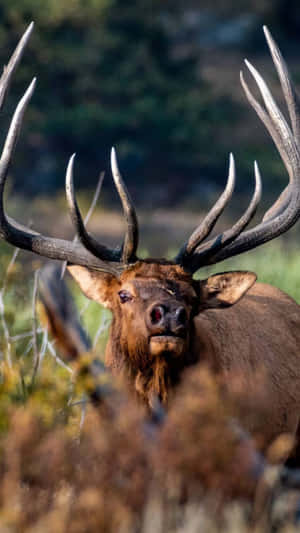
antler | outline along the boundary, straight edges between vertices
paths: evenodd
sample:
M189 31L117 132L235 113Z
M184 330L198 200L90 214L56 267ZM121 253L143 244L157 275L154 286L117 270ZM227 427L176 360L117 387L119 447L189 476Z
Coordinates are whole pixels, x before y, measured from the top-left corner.
M289 184L273 205L266 213L260 223L250 230L244 231L254 216L261 197L261 180L257 163L254 164L255 182L255 190L249 206L241 218L232 227L216 237L205 242L232 196L235 183L235 168L234 157L230 155L229 173L226 187L219 199L180 251L175 260L192 273L202 266L218 262L256 247L278 236L288 230L300 217L300 112L300 106L285 63L276 44L268 31L264 26L265 36L280 80L291 124L291 128L283 116L263 79L254 67L246 59L246 65L257 84L264 102L264 107L258 102L251 92L241 73L241 82L248 99L272 137L289 175ZM13 116L5 142L0 161L0 235L13 245L39 254L52 259L57 259L118 275L126 265L137 260L136 252L138 244L138 223L134 207L119 171L115 152L112 148L111 161L113 178L122 204L127 226L122 248L111 249L99 243L87 232L76 201L73 180L74 154L70 159L66 174L66 194L71 218L76 230L79 242L46 237L18 223L4 213L3 194L8 171L21 127L25 111L34 91L35 83L34 79L19 102ZM33 29L33 22L25 32L0 79L0 110L3 104L12 76L20 60Z
M27 227L21 225L6 215L3 203L3 194L7 176L12 157L21 128L25 112L34 91L36 80L34 79L19 102L14 113L4 145L0 161L0 236L10 243L17 247L28 250L49 258L67 261L72 264L84 266L118 275L127 264L136 261L136 251L138 243L138 227L136 214L129 195L118 170L115 152L112 152L112 168L114 180L122 203L127 225L127 230L122 248L112 250L98 243L85 229L75 197L73 183L73 172L74 154L70 159L66 174L66 193L71 217L78 234L79 242L70 241L43 236ZM0 110L3 104L13 74L22 56L33 29L33 23L31 23L18 44L0 80Z
M266 212L261 223L249 230L243 232L254 215L261 196L261 181L258 167L256 161L254 166L256 185L254 194L248 209L241 218L232 228L203 244L203 234L207 237L210 231L202 233L202 228L205 223L206 218L195 231L174 260L192 273L201 267L218 262L256 247L279 236L293 226L300 216L300 112L299 101L289 75L287 67L276 44L267 28L264 26L264 32L280 81L291 124L291 129L273 98L264 80L255 68L245 59L246 65L255 80L263 99L265 107L261 106L251 92L241 72L241 82L247 98L270 134L288 172L289 178L289 184L270 209ZM234 164L231 157L230 173L235 173ZM229 202L229 196L223 207Z

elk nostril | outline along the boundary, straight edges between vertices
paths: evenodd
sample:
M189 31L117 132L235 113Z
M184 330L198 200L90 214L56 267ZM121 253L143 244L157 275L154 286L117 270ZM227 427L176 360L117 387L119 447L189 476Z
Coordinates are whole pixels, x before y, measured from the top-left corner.
M187 320L187 315L186 311L184 307L180 307L176 310L175 314L178 326L179 325L185 325Z
M158 324L162 319L164 315L164 308L161 306L155 306L151 311L150 317L151 315L151 320L152 324Z

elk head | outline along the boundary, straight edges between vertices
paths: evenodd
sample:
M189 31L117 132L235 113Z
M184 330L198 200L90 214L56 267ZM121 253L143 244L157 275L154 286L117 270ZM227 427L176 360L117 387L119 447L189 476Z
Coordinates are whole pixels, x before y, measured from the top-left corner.
M264 102L264 107L254 98L241 73L241 81L248 99L269 132L280 154L289 175L289 184L272 207L267 212L262 221L250 229L246 230L255 213L261 197L261 180L258 165L254 163L255 187L253 196L247 209L241 218L229 229L217 236L207 240L217 221L232 196L235 183L235 159L230 155L229 173L226 187L218 200L173 260L139 260L137 256L138 238L138 223L134 207L118 168L115 150L111 153L112 175L121 200L126 221L126 232L122 247L111 249L99 243L86 229L76 201L73 183L74 154L70 159L66 174L66 193L71 219L76 229L78 240L74 242L43 236L19 224L5 214L3 203L3 192L8 170L25 111L34 90L34 79L20 101L13 116L0 161L0 233L3 238L15 246L34 252L48 258L67 261L69 270L86 295L112 310L113 320L107 351L108 364L117 369L126 366L136 379L144 379L148 372L157 383L162 379L161 367L168 365L168 379L176 381L179 368L187 365L190 355L189 349L193 328L193 317L204 309L230 306L239 300L255 282L255 274L248 272L229 272L216 275L201 281L194 281L192 274L203 266L213 264L261 245L287 231L300 217L300 170L298 101L284 61L268 30L264 29L272 57L279 76L291 124L287 123L261 76L250 63L246 64L258 86ZM13 73L21 57L32 30L32 24L23 36L0 80L0 106L2 105Z

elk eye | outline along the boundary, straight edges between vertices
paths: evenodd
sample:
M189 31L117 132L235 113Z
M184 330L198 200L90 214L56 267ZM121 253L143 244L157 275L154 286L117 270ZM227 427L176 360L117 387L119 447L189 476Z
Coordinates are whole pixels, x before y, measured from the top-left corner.
M133 297L132 296L130 292L125 290L122 290L118 292L120 300L122 304L132 300Z

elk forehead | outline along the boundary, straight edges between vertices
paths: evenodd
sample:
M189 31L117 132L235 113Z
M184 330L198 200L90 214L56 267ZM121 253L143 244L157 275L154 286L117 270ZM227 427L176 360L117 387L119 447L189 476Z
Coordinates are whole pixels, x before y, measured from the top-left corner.
M124 272L120 280L122 289L130 291L133 296L141 298L143 300L151 300L152 298L160 296L161 298L168 299L184 300L192 304L197 295L193 285L192 277L182 269L176 265L145 262L140 262Z
M155 278L141 278L122 284L122 289L130 291L134 297L138 297L145 301L150 300L156 297L159 297L163 299L191 300L196 297L196 293L192 287L184 282L178 282L167 280L162 281L162 280Z
M121 277L122 281L140 278L161 278L161 280L169 279L181 281L185 281L190 282L192 279L191 275L185 271L182 267L177 264L160 259L147 259L138 261L124 271Z

